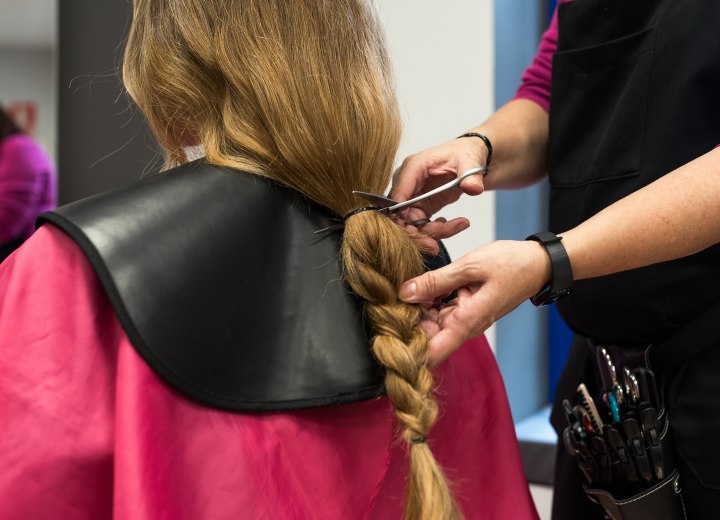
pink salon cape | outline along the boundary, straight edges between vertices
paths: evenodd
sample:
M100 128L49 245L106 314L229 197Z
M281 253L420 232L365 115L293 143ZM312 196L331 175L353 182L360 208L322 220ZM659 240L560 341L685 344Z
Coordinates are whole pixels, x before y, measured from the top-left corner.
M88 262L72 240L50 225L46 225L0 266L0 520L62 519L187 520L298 519L401 519L407 460L403 446L396 441L396 428L391 407L386 397L340 406L279 413L235 413L208 408L182 396L163 382L137 354L120 325ZM523 473L504 388L492 354L484 337L468 343L436 372L443 413L428 440L454 486L455 492L467 519L535 520L537 516Z

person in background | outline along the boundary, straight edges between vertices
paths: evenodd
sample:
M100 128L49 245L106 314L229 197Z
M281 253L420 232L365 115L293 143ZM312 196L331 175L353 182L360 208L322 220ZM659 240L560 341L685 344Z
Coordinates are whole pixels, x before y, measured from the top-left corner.
M428 340L419 328L422 307L398 300L401 281L424 271L422 252L399 225L352 194L354 189L378 193L388 184L400 137L400 119L383 34L370 0L135 0L123 71L124 84L145 115L172 168L126 188L74 203L45 215L37 232L0 269L0 519L33 518L152 520L159 519L280 519L537 520L523 471L504 389L490 347L483 337L432 373L428 365ZM205 158L188 163L186 152L188 146L203 146Z
M486 190L522 188L550 175L549 232L525 241L497 241L482 246L446 267L407 281L399 294L405 301L431 304L456 289L460 296L449 305L435 306L426 313L433 360L438 362L531 296L536 304L556 302L561 315L577 335L557 391L551 421L560 435L567 425L561 405L563 398L575 403L577 384L594 380L596 345L616 345L626 354L686 334L709 312L718 312L720 299L720 75L719 3L711 0L637 2L625 0L580 0L561 2L532 65L526 72L516 97L468 134L407 158L396 177L391 196L402 202L453 178L470 168L490 162L489 175L465 180L461 190L474 196ZM720 508L720 340L717 315L701 333L708 346L687 360L681 355L697 343L691 342L673 352L679 360L666 372L666 401L688 518L714 518ZM581 486L585 481L575 462L562 447L561 440L556 468L553 519L603 519L603 511L587 499ZM413 218L426 218L461 195L457 192L414 209ZM443 236L456 232L441 221L433 223L433 231Z
M43 150L32 138L21 131L4 109L0 105L0 263L32 234L35 228L35 221L38 215L55 207L56 203L56 174L52 162Z

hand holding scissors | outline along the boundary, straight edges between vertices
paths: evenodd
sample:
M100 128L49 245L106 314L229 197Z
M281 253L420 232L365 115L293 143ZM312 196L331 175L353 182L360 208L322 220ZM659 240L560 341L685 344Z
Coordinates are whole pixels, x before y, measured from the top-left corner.
M380 205L380 212L387 214L395 213L409 207L415 206L420 202L434 196L438 195L454 188L458 188L463 181L468 178L479 173L486 175L488 170L486 166L480 166L468 170L456 178L438 187L404 202L397 202L392 199L360 191L353 191L353 193L370 201Z
M442 185L407 201L399 202L385 196L359 191L353 191L354 194L367 200L377 206L377 211L397 220L412 233L421 226L424 233L436 239L446 238L455 235L469 226L469 220L462 218L454 219L448 223L443 217L431 222L424 210L418 209L414 212L415 206L420 202L442 194L459 187L464 180L479 173L487 174L487 167L481 166L472 168L461 175ZM343 228L343 222L315 231L316 234ZM428 243L423 242L423 246L437 252L438 245L431 237Z
M388 197L357 191L353 193L371 202L379 207L379 212L398 219L399 223L404 223L409 232L414 232L415 228L422 229L423 233L433 238L428 238L422 241L422 246L433 251L437 252L438 246L436 240L453 236L469 227L469 221L465 218L458 218L448 221L442 217L433 221L429 218L432 214L422 207L417 206L421 202L440 197L454 190L458 192L450 197L456 199L462 194L458 188L463 181L480 173L486 176L488 167L483 166L472 168L466 171L461 175L425 193L419 195L407 201L399 202ZM439 207L446 205L441 203Z

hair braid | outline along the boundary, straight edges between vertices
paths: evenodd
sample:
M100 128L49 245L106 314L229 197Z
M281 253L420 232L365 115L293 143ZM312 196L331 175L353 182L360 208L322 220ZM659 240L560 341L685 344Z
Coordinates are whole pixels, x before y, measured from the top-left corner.
M433 377L427 366L429 344L418 324L421 316L420 307L402 302L397 296L400 284L405 280L422 272L422 258L409 236L386 217L374 212L363 212L346 221L342 250L343 260L347 281L355 292L366 300L365 312L375 331L372 346L375 357L386 368L385 383L388 396L394 404L402 437L410 448L410 471L406 498L405 519L410 520L456 519L461 517L443 473L425 440L438 415L438 407L433 395Z

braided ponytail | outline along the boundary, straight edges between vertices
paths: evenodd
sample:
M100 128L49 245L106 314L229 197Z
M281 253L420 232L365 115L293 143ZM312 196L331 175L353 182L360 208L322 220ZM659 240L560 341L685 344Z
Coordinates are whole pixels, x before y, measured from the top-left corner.
M441 468L435 459L426 440L428 434L438 415L438 407L433 395L433 377L426 364L429 346L427 339L418 324L422 313L419 307L398 300L397 293L402 282L422 272L422 257L409 236L385 216L369 211L354 216L346 221L341 252L347 281L353 290L366 301L365 312L375 331L372 346L375 357L386 369L385 383L388 396L394 404L402 437L409 447L410 465L405 511L405 520L423 520L456 519L461 517Z

